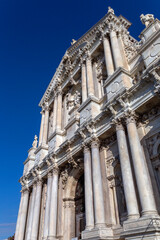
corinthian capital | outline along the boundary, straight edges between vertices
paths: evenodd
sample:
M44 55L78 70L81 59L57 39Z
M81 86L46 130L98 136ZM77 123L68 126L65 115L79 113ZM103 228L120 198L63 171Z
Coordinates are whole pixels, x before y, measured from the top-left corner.
M93 137L95 138L92 138L91 144L91 148L99 148L100 144L100 142L98 138L97 137Z
M125 118L126 124L132 123L136 123L137 118L138 120L138 115L133 111L125 113Z
M124 130L123 123L122 119L114 119L113 118L112 123L116 128L116 131L123 130Z

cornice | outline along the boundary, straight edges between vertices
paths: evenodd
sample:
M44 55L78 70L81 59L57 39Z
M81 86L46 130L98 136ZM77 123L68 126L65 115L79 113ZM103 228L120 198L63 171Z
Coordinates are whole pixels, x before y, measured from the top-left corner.
M63 80L64 80L62 76L63 72L64 62L71 54L74 51L82 44L85 42L87 43L87 48L91 48L91 46L95 43L97 39L97 35L91 40L91 36L93 36L93 34L100 32L100 31L99 27L103 29L106 25L112 22L115 24L119 23L120 24L126 29L128 29L131 25L132 24L121 15L118 17L112 13L110 12L109 12L101 19L78 40L77 40L75 44L74 44L68 48L60 63L45 92L39 104L40 107L42 107L45 102L49 100L51 92L53 91L57 84L62 84ZM86 46L84 46L84 51L86 47ZM74 52L75 56L77 53ZM79 51L79 49L76 50ZM89 43L89 47L88 45Z

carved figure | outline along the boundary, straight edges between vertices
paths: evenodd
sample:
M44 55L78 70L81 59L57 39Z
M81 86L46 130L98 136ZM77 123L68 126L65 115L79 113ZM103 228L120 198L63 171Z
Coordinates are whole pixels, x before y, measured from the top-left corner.
M76 105L80 105L80 102L81 96L80 92L76 91L74 95L74 104Z
M71 45L73 45L77 42L76 41L75 39L72 39Z
M152 14L145 14L147 15L141 14L140 17L140 19L143 25L144 24L147 28L148 25L154 21L154 15Z
M33 148L37 148L38 139L37 135L35 135L34 140L32 144Z
M114 11L109 5L108 9L108 13L110 13L114 14Z

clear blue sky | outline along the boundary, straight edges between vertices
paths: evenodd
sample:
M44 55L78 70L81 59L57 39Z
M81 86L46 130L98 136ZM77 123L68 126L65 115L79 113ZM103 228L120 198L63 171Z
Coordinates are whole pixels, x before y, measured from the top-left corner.
M56 69L62 57L66 50L70 45L72 38L77 39L80 37L101 18L106 14L108 6L112 7L117 15L121 14L134 24L129 30L136 39L144 27L140 22L139 17L141 13L153 13L156 17L160 19L160 4L159 0L120 0L101 0L97 1L91 0L81 0L77 1L73 0L68 1L64 0L59 1L51 0L30 0L26 1L22 0L0 0L0 81L1 81L0 94L0 175L0 240L4 239L14 233L20 197L20 185L17 180L22 176L23 167L23 163L27 157L27 152L31 145L35 134L39 135L40 117L40 110L38 104Z

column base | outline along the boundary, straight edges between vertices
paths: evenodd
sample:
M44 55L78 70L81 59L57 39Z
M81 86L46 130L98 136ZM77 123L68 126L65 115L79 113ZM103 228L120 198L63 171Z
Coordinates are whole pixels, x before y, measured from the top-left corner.
M139 217L139 214L130 214L132 215L128 215L127 220L128 221L136 219L139 219L140 215Z
M113 239L113 232L111 228L103 227L99 228L95 228L90 230L86 230L82 232L82 239L86 240L88 239L92 239L92 240L94 239L99 240L97 239L109 240Z
M138 219L126 221L123 224L123 232L121 235L121 237L125 238L125 240L147 240L155 240L160 239L160 218L159 216L157 217L142 217Z
M54 236L48 236L47 240L56 240L58 239Z

